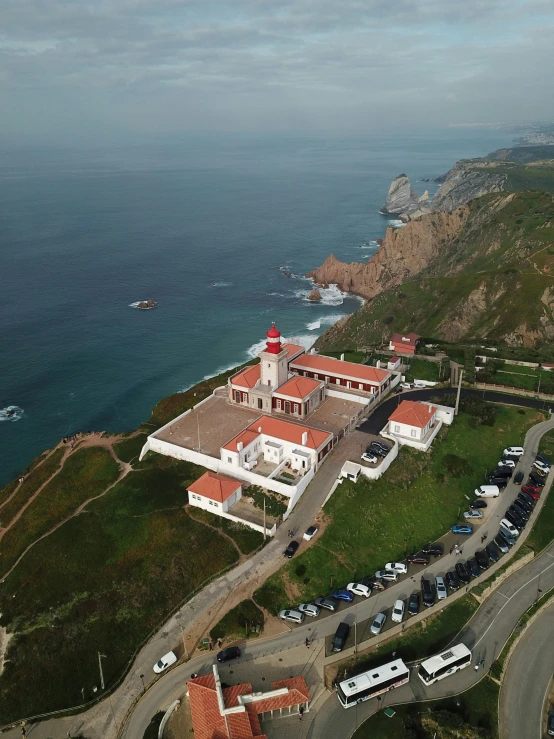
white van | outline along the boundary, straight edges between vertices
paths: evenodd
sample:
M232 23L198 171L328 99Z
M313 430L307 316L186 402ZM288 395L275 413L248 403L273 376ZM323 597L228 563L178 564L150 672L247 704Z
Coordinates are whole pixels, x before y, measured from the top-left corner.
M480 497L498 497L500 493L500 488L496 485L483 485L476 489L475 490L475 496Z
M164 671L170 666L177 662L177 657L174 652L171 651L162 657L153 667L153 671L158 674Z

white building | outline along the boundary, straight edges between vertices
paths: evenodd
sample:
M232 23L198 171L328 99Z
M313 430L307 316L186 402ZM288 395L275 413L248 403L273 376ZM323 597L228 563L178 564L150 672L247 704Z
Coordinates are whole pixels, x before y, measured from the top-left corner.
M381 434L386 437L395 440L401 445L406 445L423 451L427 451L443 424L451 424L454 417L453 409L445 406L438 406L428 403L403 400L389 418L388 422Z
M231 507L242 497L242 483L230 477L213 472L207 471L197 480L188 487L189 497L189 504L209 511L215 514L222 512L228 512Z

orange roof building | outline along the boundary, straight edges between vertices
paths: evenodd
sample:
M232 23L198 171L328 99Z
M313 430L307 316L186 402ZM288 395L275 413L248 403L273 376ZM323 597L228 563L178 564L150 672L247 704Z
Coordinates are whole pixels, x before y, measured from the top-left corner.
M394 422L420 429L425 429L434 416L437 410L434 406L412 401L403 400L389 418L389 422Z
M303 712L309 710L310 695L304 678L298 677L272 682L270 691L263 693L255 693L250 682L227 688L222 688L219 676L217 665L213 665L213 675L202 676L188 680L187 685L195 739L265 739L260 724L260 720L286 715L297 715L301 708Z
M322 382L311 379L307 377L299 376L295 376L289 380L275 391L273 395L302 400L307 398L315 391L322 387Z
M337 385L351 389L355 389L373 393L382 391L389 386L392 374L387 370L360 364L340 360L324 356L312 354L304 354L290 362L290 370L314 379L325 381L330 387Z
M189 493L199 495L203 497L219 503L224 503L236 493L241 487L242 483L230 477L217 473L211 471L207 471L199 478L191 484L188 488Z
M392 335L389 344L389 349L403 355L414 355L416 351L417 345L421 337L414 333L402 334L396 333Z
M283 419L269 416L261 416L246 429L240 433L223 447L227 451L240 451L262 435L291 444L308 448L317 451L332 440L334 434L287 421Z

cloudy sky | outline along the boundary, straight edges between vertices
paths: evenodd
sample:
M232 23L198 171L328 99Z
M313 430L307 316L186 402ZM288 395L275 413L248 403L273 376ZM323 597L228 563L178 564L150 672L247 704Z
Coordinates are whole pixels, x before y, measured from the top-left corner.
M353 132L409 125L416 127L464 122L520 122L554 118L554 0L226 0L3 0L0 21L0 86L1 102L0 139L69 137L77 131L85 138L123 134L152 135L192 131L251 131L255 130Z

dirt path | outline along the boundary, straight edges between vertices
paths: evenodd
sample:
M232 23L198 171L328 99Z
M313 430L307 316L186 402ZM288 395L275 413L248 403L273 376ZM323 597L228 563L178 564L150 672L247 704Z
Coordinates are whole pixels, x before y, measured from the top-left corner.
M60 444L59 443L50 450L44 457L33 469L29 474L33 472L37 469L59 448ZM5 500L0 503L0 510L10 501L12 500L19 490L21 486L22 482L18 482L18 484L12 493ZM62 464L58 469L54 474L56 474L60 471ZM19 480L24 480L24 477L20 477ZM4 531L0 526L0 532ZM63 465L63 459L62 462Z
M4 582L30 550L39 542L49 536L70 520L84 512L87 506L92 502L101 498L105 495L133 470L131 464L123 462L117 457L112 445L122 437L118 436L102 437L91 434L84 439L82 443L72 447L68 446L61 461L60 468L46 481L26 503L6 528L0 532L0 539L17 521L29 505L40 493L45 486L59 473L68 457L80 448L98 446L107 448L111 456L119 467L120 471L117 479L99 494L88 499L78 506L72 513L34 541L25 549L12 566L0 579L0 583ZM62 441L54 448L61 447Z
M187 503L184 507L189 517L199 523L208 527L229 541L233 545L237 552L239 557L237 564L240 564L247 559L250 555L244 555L234 540L228 534L224 532L220 529L196 517L191 513L191 509L195 507L188 504Z

